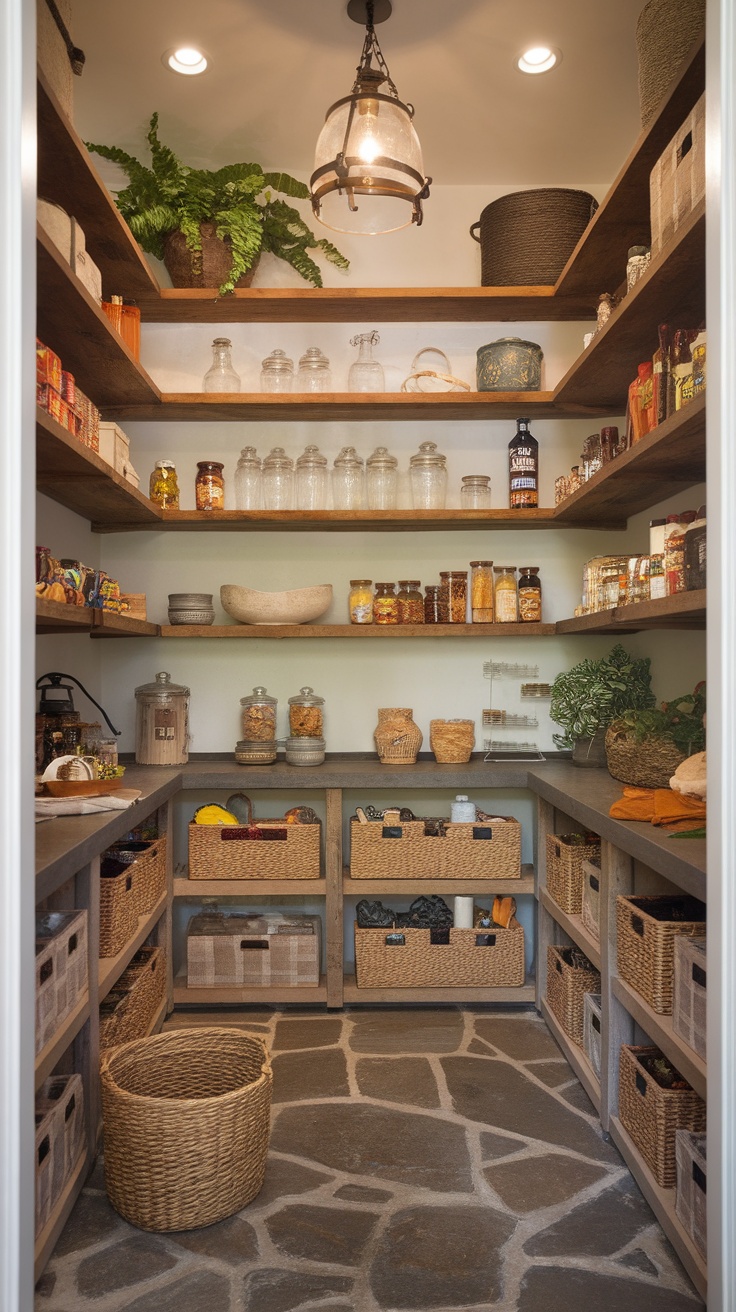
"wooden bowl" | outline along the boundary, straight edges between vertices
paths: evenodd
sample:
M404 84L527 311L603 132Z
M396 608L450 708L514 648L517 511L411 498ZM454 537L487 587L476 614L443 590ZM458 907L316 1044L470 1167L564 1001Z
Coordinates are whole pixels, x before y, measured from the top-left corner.
M43 785L48 795L55 798L97 796L109 795L123 786L123 777L117 779L107 780L74 780L70 781L54 780L46 780Z
M240 623L269 625L284 624L302 624L318 618L331 606L333 591L332 584L325 584L310 587L279 592L263 592L237 585L223 585L220 590L221 603L226 613Z

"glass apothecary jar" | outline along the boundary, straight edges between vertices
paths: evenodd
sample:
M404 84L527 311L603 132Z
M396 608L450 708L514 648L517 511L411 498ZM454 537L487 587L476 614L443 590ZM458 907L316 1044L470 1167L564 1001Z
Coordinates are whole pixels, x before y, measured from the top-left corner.
M289 358L284 350L278 348L273 350L271 354L262 361L260 379L261 391L267 393L289 393L293 391L294 377L294 369L293 360Z
M196 510L209 512L224 509L224 489L223 464L215 461L202 461L197 463L198 470L195 481Z
M419 580L399 580L398 607L400 624L424 624L424 606L421 591L421 584Z
M262 491L263 505L266 510L291 510L293 506L293 492L294 470L293 462L282 447L274 447L262 463Z
M273 741L276 736L276 724L277 698L269 696L264 686L255 686L251 695L241 699L243 740L250 743Z
M365 468L363 459L358 454L354 447L343 447L334 461L332 473L332 491L333 509L338 510L362 510L365 502Z
M235 492L235 502L237 510L256 510L261 508L262 484L262 462L253 446L246 446L242 451L236 467L234 478Z
M150 477L149 496L151 501L163 509L179 509L179 488L176 469L173 462L166 460L156 461Z
M436 443L430 441L421 443L418 452L410 458L410 481L413 508L421 510L443 509L446 505L447 480L446 457L438 451Z
M350 624L371 624L373 620L373 600L372 581L366 579L350 581L349 608Z
M386 625L399 623L399 605L394 582L375 582L375 594L373 600L373 623Z
M214 338L212 345L213 362L210 368L204 376L203 385L205 393L232 393L239 392L241 388L241 378L233 368L231 355L232 349L231 339L223 337Z
M359 334L350 339L350 344L359 348L358 359L350 366L348 378L348 391L352 393L364 393L381 392L385 390L384 370L381 364L373 358L372 347L380 343L380 337L377 331L373 331Z
M494 600L495 622L500 623L514 623L518 621L518 601L516 575L516 567L508 566L494 566L495 583L494 588Z
M296 738L322 738L324 730L324 698L316 694L311 686L301 687L299 694L289 699L289 725L291 735Z
M491 499L490 476L482 475L469 475L463 477L461 481L461 490L460 494L461 508L466 510L487 509L491 507Z
M311 511L326 508L328 482L327 459L319 450L316 445L310 444L296 461L295 492L296 509Z
M425 585L424 610L424 620L425 624L435 624L441 622L440 615L441 606L440 601L440 591L441 589L439 584Z
M467 595L468 571L440 571L440 622L466 624L467 612Z
M319 347L309 347L299 359L298 371L296 381L296 392L301 393L324 393L332 391L332 381L329 360Z
M396 508L398 481L398 460L384 447L378 447L366 461L366 489L368 510L392 510Z

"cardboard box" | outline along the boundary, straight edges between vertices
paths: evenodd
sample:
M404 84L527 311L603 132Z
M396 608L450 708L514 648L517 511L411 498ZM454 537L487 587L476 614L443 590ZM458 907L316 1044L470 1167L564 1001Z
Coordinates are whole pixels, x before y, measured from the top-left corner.
M99 454L104 459L118 472L126 476L125 472L126 466L130 464L130 439L118 425L110 421L100 421L99 426Z

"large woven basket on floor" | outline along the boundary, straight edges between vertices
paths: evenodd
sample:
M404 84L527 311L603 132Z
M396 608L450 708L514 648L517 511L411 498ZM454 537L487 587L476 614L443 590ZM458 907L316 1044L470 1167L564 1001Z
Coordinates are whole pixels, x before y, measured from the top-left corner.
M637 44L640 111L642 127L646 128L659 106L670 85L680 70L693 45L704 32L706 0L648 0L637 20L636 37Z
M665 1189L674 1187L676 1179L675 1135L679 1128L701 1133L706 1130L706 1104L690 1086L679 1090L662 1088L641 1062L641 1058L662 1056L658 1048L651 1046L622 1046L620 1052L619 1091L619 1114L621 1122L650 1168L658 1184Z
M143 1229L157 1232L176 1231L208 1226L237 1212L257 1195L263 1184L269 1139L272 1072L264 1041L237 1030L210 1028L169 1032L129 1043L103 1054L101 1070L106 1186L111 1203L126 1220Z
M542 188L504 195L484 208L477 223L471 225L470 234L481 246L481 286L533 286L554 285L598 206L598 202L588 192L564 188ZM474 232L480 228L480 237Z
M613 722L606 731L605 746L608 769L612 777L630 786L644 788L668 788L670 778L686 756L672 741L664 737L648 738L641 742L637 741L633 730L619 722Z

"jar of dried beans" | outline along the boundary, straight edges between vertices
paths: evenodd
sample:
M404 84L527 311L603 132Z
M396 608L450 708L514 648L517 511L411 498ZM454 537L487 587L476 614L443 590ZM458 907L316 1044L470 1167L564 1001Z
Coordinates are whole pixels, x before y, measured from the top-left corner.
M398 606L399 614L399 624L424 624L424 609L423 600L420 589L421 585L419 580L399 580Z
M249 742L268 741L275 739L276 733L276 721L277 699L268 695L265 687L256 686L250 696L241 699L242 715L242 733L243 739Z
M323 715L324 699L316 694L311 686L301 687L299 694L289 699L289 720L290 734L294 737L322 738L324 723Z

